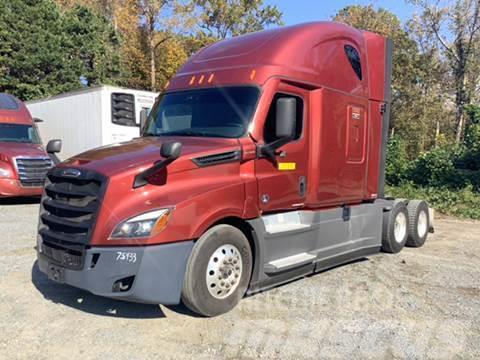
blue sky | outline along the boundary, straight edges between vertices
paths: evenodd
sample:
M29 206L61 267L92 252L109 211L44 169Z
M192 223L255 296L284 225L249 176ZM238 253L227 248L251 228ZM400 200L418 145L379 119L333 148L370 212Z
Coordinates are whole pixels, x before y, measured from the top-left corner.
M322 20L330 20L335 15L337 11L348 5L365 5L372 4L376 7L382 7L393 12L403 21L409 18L413 13L413 6L406 4L404 0L369 0L371 1L352 0L348 1L340 0L265 0L266 4L276 5L283 13L283 18L286 25L291 25L309 21Z

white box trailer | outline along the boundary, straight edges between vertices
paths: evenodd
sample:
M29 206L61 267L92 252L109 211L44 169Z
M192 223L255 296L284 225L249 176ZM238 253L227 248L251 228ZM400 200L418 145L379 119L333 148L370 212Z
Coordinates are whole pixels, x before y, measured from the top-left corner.
M110 86L99 86L66 93L44 99L27 102L26 104L33 117L41 120L37 124L42 138L45 143L53 139L62 139L63 145L59 157L63 160L90 149L114 143L130 140L140 135L140 119L142 115L148 113L153 106L158 94L153 92L128 89Z

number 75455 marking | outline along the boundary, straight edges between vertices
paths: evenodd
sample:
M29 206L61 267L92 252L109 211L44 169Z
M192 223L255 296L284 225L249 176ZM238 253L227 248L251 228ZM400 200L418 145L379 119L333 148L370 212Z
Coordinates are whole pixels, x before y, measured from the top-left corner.
M135 263L137 260L136 253L134 252L125 252L117 251L116 261L124 261L130 263Z

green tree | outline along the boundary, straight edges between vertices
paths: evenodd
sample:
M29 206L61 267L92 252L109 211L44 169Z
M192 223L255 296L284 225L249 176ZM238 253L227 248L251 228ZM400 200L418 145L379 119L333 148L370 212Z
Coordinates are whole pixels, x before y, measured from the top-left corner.
M192 0L186 7L184 11L189 13L197 19L197 25L201 32L207 37L221 39L261 30L270 25L282 25L282 13L276 6L268 5L264 5L264 0Z
M98 85L105 83L114 84L120 80L121 70L119 51L120 45L118 37L110 23L105 17L83 6L77 6L65 13L64 20L64 32L69 35L71 54L76 58L81 60L82 65L80 69L80 74L84 82L89 86Z
M55 94L81 87L79 75L80 61L71 55L71 45L68 35L64 31L64 24L56 6L51 0L10 0L0 2L0 91L11 93L24 100L32 99Z
M441 50L448 66L449 74L452 79L448 87L454 91L456 124L455 135L457 144L461 142L464 133L466 118L464 110L465 105L469 104L476 90L478 82L478 71L480 67L479 57L480 53L479 39L480 33L480 2L476 0L456 0L448 2L446 6L440 6L439 1L421 0L410 0L422 10L420 16L415 19L418 25L423 31L424 38L432 43Z

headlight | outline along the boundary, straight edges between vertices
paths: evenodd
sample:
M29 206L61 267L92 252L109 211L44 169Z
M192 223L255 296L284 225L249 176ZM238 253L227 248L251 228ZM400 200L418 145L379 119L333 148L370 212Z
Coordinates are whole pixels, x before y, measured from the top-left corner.
M8 169L4 169L0 168L0 178L10 178L12 174L11 173Z
M116 239L141 238L153 236L161 232L166 227L172 210L170 209L160 209L138 215L123 222L118 225L117 226L112 233L110 239Z

